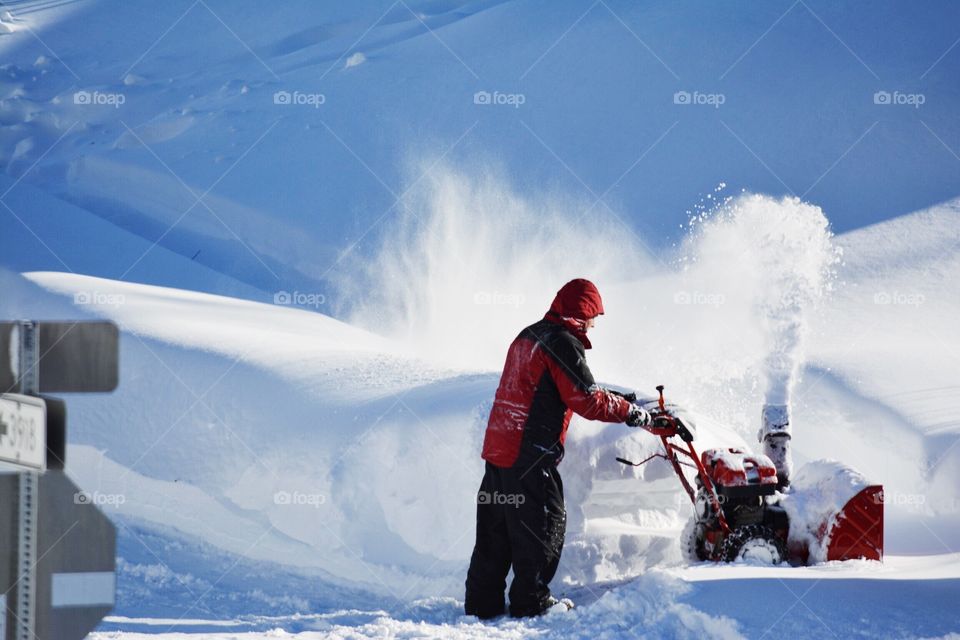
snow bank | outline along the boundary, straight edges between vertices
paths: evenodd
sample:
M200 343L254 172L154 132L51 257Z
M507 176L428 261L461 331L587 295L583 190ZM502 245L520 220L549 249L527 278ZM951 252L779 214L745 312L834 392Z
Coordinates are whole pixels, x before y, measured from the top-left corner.
M269 304L166 287L160 287L65 273L31 272L25 277L49 290L73 297L77 307L112 318L125 331L188 348L214 352L226 357L253 363L301 385L305 384L325 396L334 387L339 397L366 397L390 394L450 376L451 370L436 368L403 346L320 313L311 313L284 300Z
M18 27L16 19L9 11L2 11L0 14L0 35L13 33L17 31Z

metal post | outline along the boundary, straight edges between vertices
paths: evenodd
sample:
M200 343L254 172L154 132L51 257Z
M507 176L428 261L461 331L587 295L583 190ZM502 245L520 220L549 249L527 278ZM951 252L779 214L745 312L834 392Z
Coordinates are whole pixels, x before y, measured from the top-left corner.
M35 640L36 592L36 578L37 506L39 475L33 471L19 473L18 544L18 554L17 571L15 640ZM39 334L37 322L21 321L18 325L19 341L18 376L20 394L39 395Z
M19 336L18 379L20 393L27 395L39 395L39 337L38 322L26 320L19 322L17 327Z
M33 471L19 473L18 546L18 574L16 607L18 620L16 626L16 640L35 640L35 624L36 564L38 473Z

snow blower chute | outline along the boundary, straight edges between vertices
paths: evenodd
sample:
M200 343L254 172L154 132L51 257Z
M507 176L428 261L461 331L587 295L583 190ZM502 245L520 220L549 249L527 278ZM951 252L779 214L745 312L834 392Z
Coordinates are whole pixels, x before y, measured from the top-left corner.
M665 403L661 384L655 407L648 407L652 422L644 429L661 439L664 450L636 463L617 457L622 464L640 466L657 457L669 462L694 506L694 512L684 531L681 543L690 560L734 561L745 560L775 564L787 561L795 565L826 561L862 558L881 561L883 553L883 495L881 486L868 484L858 473L836 462L822 461L810 463L799 470L787 488L781 484L775 465L767 455L755 454L740 448L710 449L699 455L693 443L694 432L677 411ZM692 483L684 472L684 466L696 471Z

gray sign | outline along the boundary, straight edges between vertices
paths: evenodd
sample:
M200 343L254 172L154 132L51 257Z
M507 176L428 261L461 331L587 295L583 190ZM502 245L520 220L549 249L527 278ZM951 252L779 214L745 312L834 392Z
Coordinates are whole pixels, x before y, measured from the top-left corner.
M108 321L67 321L63 322L39 322L38 365L39 393L54 392L110 392L118 386L118 375L119 332L116 325ZM0 322L0 393L18 391L18 370L17 355L19 322Z
M114 526L92 501L89 494L81 491L63 472L50 470L39 476L36 540L35 595L35 640L81 640L112 610L115 599L115 569L116 531ZM25 584L17 569L16 552L19 544L17 518L5 518L0 524L0 593L7 594L0 630L6 627L7 635L0 635L0 640L13 640L17 622L12 606L13 594ZM15 505L19 503L19 475L0 475L0 504Z

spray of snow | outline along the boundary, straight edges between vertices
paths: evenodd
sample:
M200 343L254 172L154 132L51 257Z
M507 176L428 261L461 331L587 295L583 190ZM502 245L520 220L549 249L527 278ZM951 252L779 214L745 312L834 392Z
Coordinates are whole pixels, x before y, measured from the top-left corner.
M590 364L598 378L648 392L658 383L666 384L671 398L753 434L759 406L787 397L801 359L807 318L830 287L832 270L838 258L824 214L818 207L793 199L748 194L724 199L714 193L691 221L687 237L674 256L649 254L644 241L601 205L546 190L522 195L500 173L491 169L456 169L440 164L411 186L371 259L360 260L340 279L341 298L351 303L343 312L350 322L404 343L415 353L463 369L499 370L508 344L521 328L540 318L560 285L573 277L593 278L603 294L606 312L594 330Z
M388 225L374 260L358 265L341 283L344 298L355 302L349 311L350 321L409 345L417 353L458 367L496 370L501 366L506 347L519 330L544 314L558 288L574 277L589 277L602 289L634 273L650 269L651 261L632 232L611 215L606 215L593 202L547 193L531 197L518 195L495 171L473 171L467 173L436 166L408 191L392 224Z
M820 208L793 198L774 199L767 196L748 194L727 203L714 213L701 215L692 222L692 252L689 261L712 270L724 265L716 275L749 292L751 298L749 306L763 326L766 345L763 361L764 400L766 404L789 405L790 395L802 357L802 347L808 316L830 288L835 267L839 259L839 252L832 244L828 221Z

